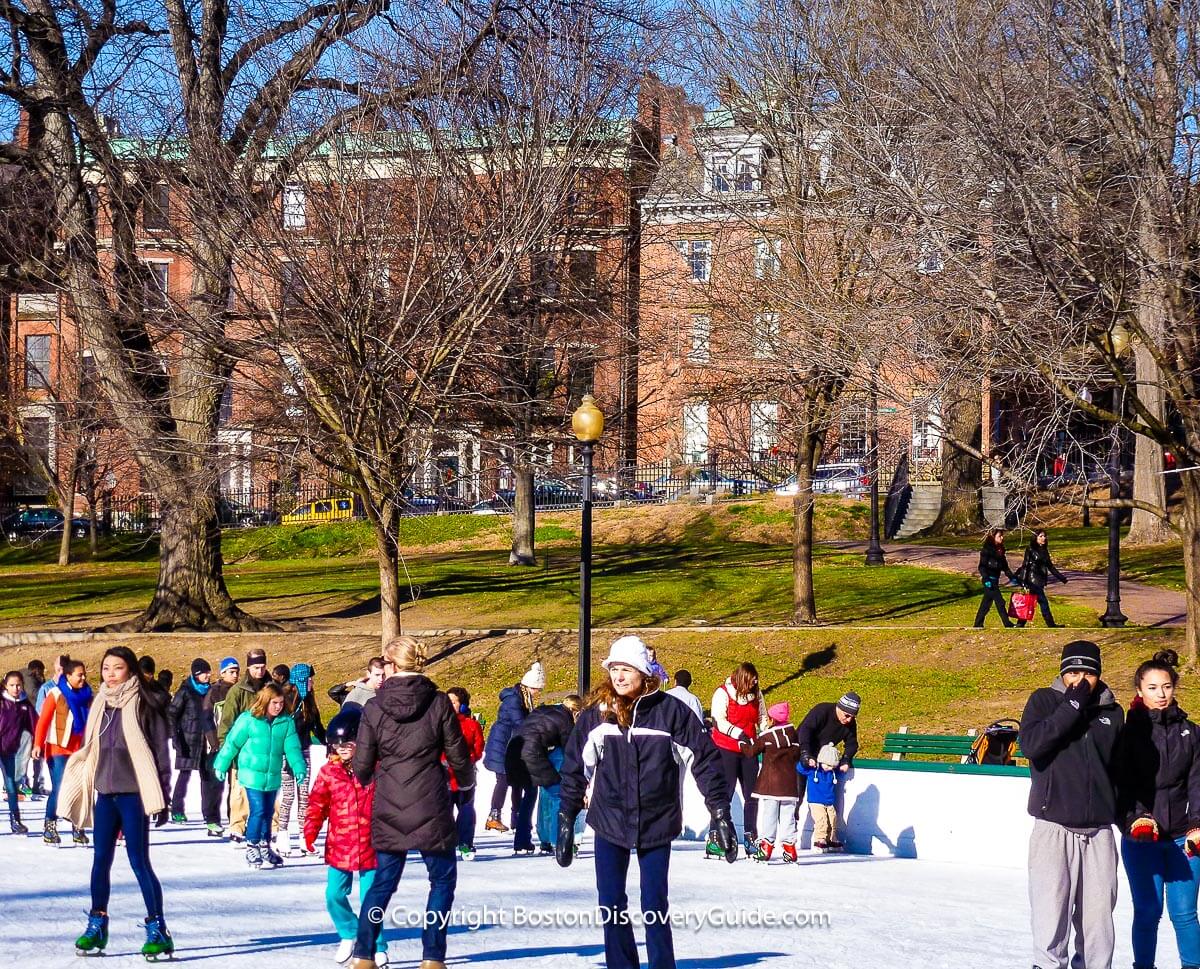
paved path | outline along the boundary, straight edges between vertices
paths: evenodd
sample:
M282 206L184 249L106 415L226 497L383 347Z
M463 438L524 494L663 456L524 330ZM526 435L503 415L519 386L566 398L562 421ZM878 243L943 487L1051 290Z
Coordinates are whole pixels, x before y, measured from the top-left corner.
M1159 627L1184 626L1186 622L1186 598L1184 593L1124 579L1121 583L1121 609L1131 622L1145 626ZM895 543L884 545L885 561L969 574L977 574L979 554L976 550L935 546ZM1093 607L1101 614L1106 610L1107 580L1105 574L1063 569L1064 576L1069 580L1067 585L1055 584L1048 590L1055 595L1065 597ZM825 546L848 550L866 551L866 542L829 542Z

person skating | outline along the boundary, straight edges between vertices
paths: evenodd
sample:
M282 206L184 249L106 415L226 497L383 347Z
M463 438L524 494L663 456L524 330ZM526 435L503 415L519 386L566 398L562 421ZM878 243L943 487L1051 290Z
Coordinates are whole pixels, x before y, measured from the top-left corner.
M1057 626L1052 615L1045 590L1051 576L1061 583L1066 584L1068 580L1056 568L1051 558L1048 543L1048 534L1045 529L1038 529L1034 533L1025 552L1022 565L1019 571L1020 578L1037 600L1046 626L1052 628ZM1023 628L1026 624L1026 619L1018 619L1016 625Z
M458 843L457 848L460 860L470 861L475 859L474 835L476 820L474 798L476 789L474 785L465 791L460 788L454 773L450 771L451 796L454 808ZM456 714L471 756L472 763L476 764L481 760L484 750L484 740L482 728L470 711L470 694L464 687L456 686L448 689L446 693Z
M1197 919L1197 899L1200 886L1200 729L1177 704L1176 695L1179 680L1177 653L1164 649L1138 667L1133 680L1138 699L1130 709L1117 746L1116 769L1118 823L1122 831L1121 852L1133 906L1132 941L1135 969L1152 969L1155 963L1159 924L1165 903L1175 934L1181 964L1187 969L1200 968L1200 923Z
M675 964L669 913L668 871L672 840L682 832L682 807L674 743L690 749L694 757L692 772L711 815L712 828L728 862L735 862L739 843L730 815L730 792L714 742L686 706L659 689L658 681L652 676L646 646L635 636L615 641L602 665L608 675L589 697L569 738L562 770L561 805L556 853L557 863L566 868L574 859L575 822L591 784L586 823L595 833L595 864L598 900L604 915L605 965L610 969L636 969L640 964L632 925L628 918L626 886L631 855L638 855L641 909L646 917L646 941L649 969L671 969Z
M752 797L759 766L756 759L741 757L740 745L743 740L753 741L761 730L768 729L771 723L759 684L757 670L752 663L742 662L714 693L710 707L713 723L712 738L718 749L723 771L732 796L735 787L740 787L743 803L743 838L748 857L753 857L757 850L756 804ZM706 850L711 855L719 855L719 846L711 836Z
M307 770L292 716L286 712L286 701L282 691L275 683L265 683L258 693L251 708L240 715L229 732L214 762L214 771L222 779L236 760L239 778L249 802L249 815L246 825L246 862L251 868L278 867L284 863L269 841L276 798L282 782L282 764L285 757L298 779L307 777Z
M19 803L19 788L24 776L18 765L18 757L23 745L27 744L36 727L36 719L33 707L24 689L24 680L20 671L11 671L5 674L3 682L3 692L0 696L0 771L2 775L10 816L10 829L13 834L25 835L29 830L21 821Z
M371 822L375 789L374 782L363 786L355 776L351 768L362 711L354 705L333 716L325 731L331 753L312 785L303 822L303 842L308 853L315 854L317 836L328 821L323 860L327 866L326 907L340 940L335 956L338 965L350 960L357 932L358 918L350 904L349 897L357 873L360 909L374 880L377 861L371 842ZM382 953L376 953L376 964Z
M410 637L396 637L384 649L386 678L375 699L364 708L352 765L360 784L376 783L370 839L378 858L375 880L362 903L354 951L355 969L371 969L371 955L382 949L380 913L386 912L403 872L409 850L419 851L430 881L422 938L421 969L445 969L448 922L457 880L457 837L444 758L464 791L475 784L475 770L461 728L448 698L422 672L425 662L424 649Z
M125 646L108 648L101 661L101 685L87 719L82 747L72 754L61 779L60 808L77 828L92 827L94 840L91 879L91 905L85 929L75 942L78 953L101 953L107 945L112 868L119 834L123 836L128 859L146 906L144 956L151 960L172 956L175 946L165 921L162 889L150 860L150 819L159 827L167 822L170 779L169 728L160 702L152 697L153 689L140 672L135 654Z
M171 818L174 823L186 823L185 800L189 780L193 770L200 775L202 818L209 832L220 828L220 802L223 786L211 769L216 750L215 743L216 722L206 697L210 691L211 665L202 658L196 658L191 664L189 677L182 684L171 701L168 712L175 753L177 775L171 798Z
M571 694L560 704L541 705L532 710L512 735L506 755L506 777L513 790L522 792L514 827L514 854L533 854L532 826L535 804L541 796L547 799L544 819L540 808L538 829L542 854L553 854L556 835L561 764L565 745L571 733L582 704L581 697Z
M535 661L517 684L502 690L496 719L488 734L483 761L484 766L496 776L488 819L485 823L485 829L506 833L511 829L501 821L501 812L510 788L507 778L505 761L508 745L513 735L530 711L537 705L540 694L545 686L545 674L540 662ZM521 791L513 787L510 822L515 827L521 800Z
M94 693L86 681L86 668L83 661L68 659L63 664L63 673L46 694L36 726L32 755L36 761L45 756L49 767L51 790L46 803L43 839L45 844L58 845L61 841L57 829L59 788L69 757L81 748ZM85 845L89 842L82 828L75 826L71 837L75 844Z
M796 727L790 723L790 704L782 702L767 708L773 725L753 740L742 744L742 756L763 758L752 796L756 800L759 840L754 858L758 861L769 862L777 839L784 862L796 862L796 811L799 800L799 784L797 766L801 754Z
M982 584L982 595L974 623L974 628L983 628L985 619L990 607L994 606L1004 626L1009 627L1014 626L1008 616L1004 597L1000 589L1000 579L1002 575L1007 576L1012 584L1017 584L1019 580L1009 567L1005 553L1004 544L1005 532L1004 528L993 528L988 531L981 549L978 568Z
M271 681L265 650L258 648L248 651L245 671L241 677L228 691L221 705L221 711L217 727L217 745L223 745L228 733L237 719L254 704L258 692ZM228 775L229 795L229 834L231 843L236 847L244 843L249 811L248 798L235 766Z
M326 744L326 732L316 702L312 687L315 670L309 663L298 663L290 668L285 689L300 742L305 765L311 775L310 747L314 739L321 744ZM277 852L285 856L292 853L289 828L293 802L297 802L297 827L302 827L307 810L309 791L309 779L298 780L285 759L283 766L282 784L276 816L278 825Z
M384 679L384 657L374 657L368 661L365 675L360 679L343 684L337 684L328 690L328 695L341 707L350 704L361 708L375 696Z
M230 691L240 678L240 665L235 657L227 656L220 661L217 676L205 698L205 706L209 711L214 727L209 745L208 765L210 772L220 745L218 738L218 728L222 718L225 699ZM218 802L225 805L225 813L228 818L233 816L230 790L224 782L219 781ZM208 837L219 838L224 836L225 829L218 818L217 826L206 825Z
M1117 848L1112 828L1116 818L1116 797L1112 776L1117 745L1124 718L1122 709L1101 679L1100 648L1091 641L1070 641L1062 650L1060 674L1049 687L1035 690L1024 707L1019 736L1022 753L1030 762L1031 780L1028 809L1035 821L1029 844L1029 891L1035 969L1067 969L1070 929L1075 928L1075 964L1090 969L1110 969L1114 945L1113 911L1117 894Z
M839 838L839 828L836 804L838 787L842 782L842 772L838 769L841 758L837 748L832 744L826 744L819 750L815 764L810 766L802 763L797 765L797 770L807 778L806 791L810 813L814 823L813 848L822 851L840 851L844 847Z
M700 699L691 690L693 679L691 673L685 669L679 669L673 676L674 685L665 692L677 698L691 709L702 724L704 720L704 711Z
M44 795L41 774L42 763L33 761L31 754L33 742L33 736L31 732L23 737L16 759L16 765L19 776L18 788L21 795L32 800ZM23 681L24 692L34 710L35 724L37 715L36 699L46 680L44 663L38 659L31 659L21 673Z

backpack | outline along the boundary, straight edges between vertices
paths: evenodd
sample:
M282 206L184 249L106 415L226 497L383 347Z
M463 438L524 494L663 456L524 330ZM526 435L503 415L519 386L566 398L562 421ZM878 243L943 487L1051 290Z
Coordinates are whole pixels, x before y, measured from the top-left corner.
M971 764L996 765L1014 765L1020 723L1012 719L1003 719L994 722L985 728L975 740L967 757L966 763Z

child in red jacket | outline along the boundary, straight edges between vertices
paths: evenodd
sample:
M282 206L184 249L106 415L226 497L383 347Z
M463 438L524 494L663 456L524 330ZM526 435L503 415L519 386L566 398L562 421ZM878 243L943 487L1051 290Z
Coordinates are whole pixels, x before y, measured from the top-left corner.
M314 854L316 837L328 819L324 861L328 865L326 906L340 939L335 958L339 964L349 962L358 928L358 918L348 901L356 871L359 876L360 905L374 881L376 862L370 834L375 787L373 783L364 788L350 769L362 708L353 705L343 710L331 720L325 731L332 753L319 772L310 792L303 830L305 849ZM386 955L381 938L375 964L386 965Z
M451 799L457 813L456 820L459 858L465 862L475 858L474 837L476 814L474 803L475 788L460 790L451 770L450 775ZM484 741L482 727L469 710L470 694L464 687L451 687L446 692L456 713L473 762L477 762L483 757Z

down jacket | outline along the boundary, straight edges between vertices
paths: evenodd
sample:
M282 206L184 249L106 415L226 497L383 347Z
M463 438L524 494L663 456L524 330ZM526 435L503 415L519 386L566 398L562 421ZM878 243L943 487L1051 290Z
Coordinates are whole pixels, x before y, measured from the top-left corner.
M749 743L743 744L741 751L744 756L762 756L762 763L753 788L753 797L759 799L796 799L800 796L797 766L801 752L796 728L791 723L775 725Z
M1118 822L1126 833L1133 821L1146 816L1154 817L1163 836L1175 839L1182 837L1190 830L1200 826L1200 730L1175 703L1166 709L1154 710L1138 707L1130 711L1118 742L1115 771L1118 799Z
M710 811L729 807L730 792L721 767L720 755L711 737L686 704L658 689L635 701L630 728L619 726L600 705L583 709L567 743L562 771L561 811L571 817L578 815L590 780L593 784L586 823L605 840L630 849L649 849L669 843L682 832L680 769L673 744L685 747L693 753L692 773Z
M20 748L23 734L33 734L36 728L36 717L33 706L27 698L15 700L6 692L0 698L0 755L10 756L17 753Z
M484 739L481 725L470 713L458 712L458 721L471 756L472 763L476 763L482 758L484 750ZM450 776L450 786L452 791L460 790L456 779L452 770Z
M292 717L286 713L271 719L257 717L250 711L244 711L235 721L214 761L213 770L222 780L236 758L238 781L245 788L262 791L278 791L282 783L282 766L285 756L294 777L301 783L307 775L308 769Z
M462 790L474 787L475 769L457 717L448 697L422 674L390 676L363 709L352 770L362 785L376 783L371 831L374 850L402 854L412 849L433 852L450 851L457 845L456 826L452 812L447 766L442 763L443 753Z
M500 703L495 720L488 735L483 761L485 767L494 773L501 774L507 770L505 765L507 749L513 735L524 721L532 707L529 691L519 684L503 689L500 693Z
M506 769L510 782L516 786L523 786L528 782L539 787L552 787L560 783L561 777L550 758L550 751L565 746L575 724L572 712L560 704L539 706L529 714L510 741L506 755Z
M193 678L189 676L183 683L169 704L168 713L176 759L176 770L201 770L206 754L206 745L215 734L216 724L212 709L207 702L207 695L198 691Z
M323 825L328 821L324 860L327 865L345 872L372 870L376 868L376 857L371 844L371 821L375 790L374 783L363 786L355 776L349 764L334 755L321 768L309 794L307 812L303 824L303 838L306 846L313 845Z

